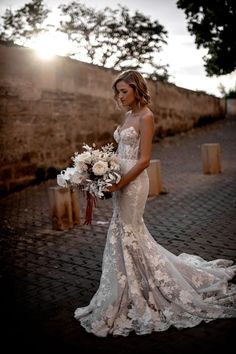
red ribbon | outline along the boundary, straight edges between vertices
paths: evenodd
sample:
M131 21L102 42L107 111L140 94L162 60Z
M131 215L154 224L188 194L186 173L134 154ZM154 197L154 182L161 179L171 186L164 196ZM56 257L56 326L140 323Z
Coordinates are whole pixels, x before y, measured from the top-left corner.
M93 207L96 206L96 198L93 196L87 191L86 194L87 200L86 211L84 225L90 225L92 222L93 211Z

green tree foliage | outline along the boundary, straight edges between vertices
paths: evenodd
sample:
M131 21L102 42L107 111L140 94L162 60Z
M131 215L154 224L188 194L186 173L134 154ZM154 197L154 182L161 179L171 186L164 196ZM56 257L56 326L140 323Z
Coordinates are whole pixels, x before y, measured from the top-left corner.
M226 93L225 98L234 98L235 100L236 96L236 90L235 89L231 89Z
M0 39L5 40L24 43L26 40L31 38L46 30L44 22L50 12L47 8L45 8L42 0L32 0L31 3L26 3L23 7L19 9L14 12L8 8L2 17L3 21L2 28L0 35Z
M59 30L67 34L68 38L76 42L78 48L83 51L85 50L85 53L91 63L108 67L112 67L118 70L123 70L129 68L142 69L144 65L149 67L149 73L148 77L155 79L159 78L168 79L167 66L157 64L154 58L155 54L161 51L161 45L166 44L167 33L162 25L157 21L151 21L150 18L137 11L132 15L127 7L119 5L115 10L107 7L102 11L98 11L79 2L72 2L68 5L61 5L62 15L67 17L65 20L61 21Z
M221 83L218 87L219 90L222 96L222 97L229 98L236 98L236 83L234 87L235 88L231 88L227 91L224 85Z
M195 36L195 42L198 48L202 47L208 50L207 54L204 58L206 72L208 76L218 76L230 73L236 69L236 1L232 0L177 0L177 7L183 9L186 15L188 23L188 29L191 34Z
M3 17L3 29L0 35L1 39L17 41L22 43L43 31L48 31L47 26L65 34L68 36L68 40L73 41L75 49L70 55L78 59L83 60L98 65L119 70L129 69L127 68L139 69L147 78L163 80L168 80L168 65L160 65L157 61L157 55L161 50L163 45L167 44L167 32L164 28L157 20L153 21L148 17L138 11L132 15L127 7L119 5L115 10L107 7L100 11L88 6L81 2L72 2L60 5L58 8L60 12L60 22L57 26L45 24L47 18L50 11L44 7L43 0L32 0L32 2L13 12L7 9Z

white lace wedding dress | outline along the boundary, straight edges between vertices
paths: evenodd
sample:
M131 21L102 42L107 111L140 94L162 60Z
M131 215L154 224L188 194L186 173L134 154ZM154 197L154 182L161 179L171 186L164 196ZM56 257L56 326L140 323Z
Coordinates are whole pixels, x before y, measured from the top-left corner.
M103 258L102 273L99 287L88 306L76 309L74 316L87 331L103 338L109 334L126 336L133 330L139 335L147 334L153 331L165 331L172 325L178 328L192 327L203 321L207 322L215 319L236 317L236 285L229 282L236 273L236 265L232 265L233 261L222 259L207 261L195 255L183 254L176 256L161 246L152 238L143 221L143 215L149 187L148 173L145 169L135 180L118 192L113 193L113 202L114 212L109 228ZM122 172L125 173L136 163L139 151L139 135L133 127L127 128L122 130L118 127L113 136L119 144L117 152L122 166Z

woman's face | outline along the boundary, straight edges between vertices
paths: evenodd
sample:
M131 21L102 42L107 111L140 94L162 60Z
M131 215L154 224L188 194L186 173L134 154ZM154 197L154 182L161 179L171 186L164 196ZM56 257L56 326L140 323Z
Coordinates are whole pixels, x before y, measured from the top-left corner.
M136 101L135 97L134 90L130 85L123 81L119 81L116 85L116 88L118 92L118 98L122 105L125 106L132 106L134 105Z

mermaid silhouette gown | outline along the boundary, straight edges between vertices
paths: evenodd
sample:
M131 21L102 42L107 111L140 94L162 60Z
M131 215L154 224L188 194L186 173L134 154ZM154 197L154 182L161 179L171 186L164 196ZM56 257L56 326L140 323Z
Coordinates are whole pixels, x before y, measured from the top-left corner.
M143 215L149 188L149 182L147 172L145 169L137 178L122 189L113 194L113 214L108 231L106 243L103 256L102 271L99 287L88 306L76 309L74 316L87 331L103 338L109 334L126 336L133 330L139 335L149 334L153 331L164 331L173 326L179 329L198 325L202 321L208 322L215 319L236 317L236 285L230 282L236 273L236 267L231 260L219 259L207 261L198 256L184 253L177 256L168 251L155 241L144 224ZM123 174L133 167L138 159L140 137L133 126L122 130L118 127L114 133L114 137L118 144L117 153L119 157Z

